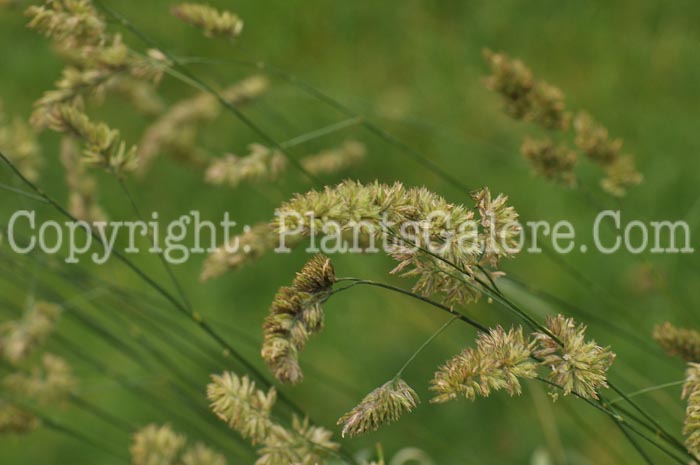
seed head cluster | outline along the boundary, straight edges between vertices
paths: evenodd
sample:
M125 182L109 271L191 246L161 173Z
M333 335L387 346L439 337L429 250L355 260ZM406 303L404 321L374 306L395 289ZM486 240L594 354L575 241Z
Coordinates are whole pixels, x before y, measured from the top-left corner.
M542 364L550 368L549 379L560 387L564 395L575 394L586 399L598 399L598 389L607 387L607 372L616 356L608 349L597 345L594 341L585 339L586 325L576 325L573 319L558 315L554 317L548 317L546 322L547 332L538 332L534 334L539 346L534 355L542 360Z
M244 437L251 440L254 445L259 444L257 465L323 465L328 454L338 450L339 445L332 441L332 433L323 428L312 425L307 419L301 420L294 415L291 428L286 428L272 419L271 415L276 399L274 387L267 393L257 389L254 384L246 377L241 378L233 372L212 376L212 382L207 388L207 396L211 403L211 407L215 414Z
M132 443L130 448L132 464L137 465L226 465L226 460L223 455L211 449L199 441L192 446L188 446L188 440L186 436L176 432L168 425L149 424L136 432L132 438Z
M517 211L506 205L507 197L500 195L493 200L487 188L473 195L480 205L477 209L491 216L476 222L475 210L447 202L444 198L424 188L406 188L400 182L389 185L376 182L367 184L348 180L338 185L296 196L277 209L273 227L280 232L299 231L303 235L309 235L311 230L323 231L324 223L334 222L344 232L363 225L359 230L361 241L393 239L387 246L392 257L399 262L393 271L407 277L418 277L413 291L426 295L440 294L447 305L455 305L475 300L480 294L466 283L473 279L476 267L482 259L487 263L497 263L500 258L512 256L516 251L501 247L486 247L483 251L479 244L490 245L494 236L502 244L508 244L518 230L518 225L511 222L517 218ZM416 234L429 238L428 244L424 241L416 247ZM416 225L417 231L409 231L401 225ZM398 232L390 228L397 225ZM479 227L487 224L488 230Z
M305 264L294 280L292 286L281 288L275 297L263 326L263 344L261 354L275 377L282 382L295 384L302 380L303 374L299 364L299 353L303 348L311 335L320 332L323 327L324 317L322 305L328 298L335 282L335 274L330 259L322 255L317 255Z
M513 59L502 53L496 53L486 50L483 54L492 74L486 78L486 84L489 89L499 94L503 99L505 111L512 118L536 124L548 130L558 130L563 138L573 125L573 143L590 160L602 169L606 177L600 180L601 189L614 196L624 196L629 188L642 183L643 176L636 170L633 158L629 155L621 155L622 140L609 138L608 130L584 111L576 112L575 116L565 108L564 96L561 90L545 82L535 79L531 71L521 60ZM576 183L574 169L578 159L576 152L564 143L555 142L551 137L535 139L527 137L521 145L521 153L531 163L534 173L569 187L575 187Z
M695 330L677 327L668 322L654 328L653 335L654 340L671 356L679 357L687 362L700 363L700 332Z
M342 435L351 437L377 430L381 427L398 421L404 413L410 413L416 406L419 401L418 395L405 381L396 377L370 393L355 407L338 420L338 424L343 426Z
M224 37L232 39L238 37L242 31L243 27L243 21L236 15L227 11L219 11L207 5L192 3L184 3L173 6L171 10L172 14L181 20L202 30L207 37Z
M506 331L499 326L486 333L479 334L476 343L476 348L468 348L448 361L436 372L430 389L436 394L432 402L442 403L462 396L474 401L477 396L488 397L492 391L505 390L512 396L521 394L520 379L531 379L537 376L537 364L532 358L535 342L527 341L520 326Z

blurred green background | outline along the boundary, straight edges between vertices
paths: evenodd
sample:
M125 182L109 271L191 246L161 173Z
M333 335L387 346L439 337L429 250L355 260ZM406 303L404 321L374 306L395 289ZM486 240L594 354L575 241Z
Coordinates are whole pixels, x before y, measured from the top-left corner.
M564 89L569 107L589 110L634 153L645 182L620 202L599 193L597 172L583 172L583 182L598 204L622 210L623 219L687 219L694 231L700 219L697 173L700 61L700 4L689 1L462 1L342 2L329 0L210 2L235 11L245 20L245 32L234 45L209 39L167 14L172 1L106 1L176 55L263 61L285 70L340 101L447 170L471 189L483 186L506 193L525 219L572 220L587 242L596 210L581 191L569 191L534 177L519 153L520 141L533 127L512 121L500 111L500 100L484 88L483 46L523 59L538 76ZM32 296L61 302L69 299L86 316L108 329L117 342L88 329L70 314L62 318L57 334L135 384L156 395L168 409L139 398L52 339L48 348L72 361L81 381L80 396L135 426L164 421L193 438L230 446L229 463L252 463L253 457L205 409L204 389L208 374L238 367L214 363L218 349L121 264L69 266L48 256L17 257L3 244L1 292L6 319ZM498 393L487 399L429 405L428 383L436 366L474 340L474 330L455 323L404 374L424 401L416 411L377 433L341 442L351 451L370 451L380 441L388 458L407 448L420 448L437 464L616 464L640 462L612 421L572 398L551 403L539 384L529 384L519 399ZM575 253L562 257L567 271L545 255L524 255L503 265L507 272L588 312L593 318L577 315L600 344L612 346L618 355L610 378L629 392L682 378L683 366L610 331L611 323L649 342L652 326L666 320L691 326L697 323L698 262L694 256ZM301 359L308 378L298 387L281 389L304 407L313 420L340 433L334 422L368 392L388 380L416 348L446 320L432 308L380 290L358 287L326 303L326 329L310 342ZM259 356L260 327L276 289L288 283L307 257L300 249L289 255L268 255L254 265L204 284L198 283L202 255L174 268L195 308L253 363L265 370ZM201 174L162 157L144 181L128 181L142 210L171 220L196 208L205 218L218 219L227 211L242 224L267 220L279 202L311 187L293 168L278 184L217 189L203 183ZM0 9L0 97L7 115L29 117L32 103L58 79L62 65L46 39L27 29L21 8ZM356 137L369 147L366 162L342 176L323 178L329 184L346 177L428 186L452 201L469 203L468 193L459 191L400 151L360 128L352 128L292 149L296 157L338 144L346 137ZM279 142L343 119L339 113L283 81L274 79L271 91L243 111ZM0 437L1 464L124 463L105 452L45 428L27 437ZM46 414L126 455L130 437L71 404L48 409ZM213 153L244 153L247 144L261 141L231 114L224 114L205 131L202 144ZM406 287L411 283L388 275L394 263L384 256L334 256L337 275L377 279ZM122 130L126 140L136 142L150 121L116 99L91 112ZM683 411L678 387L640 398L640 402L674 432L680 433ZM46 164L39 186L65 203L66 195L56 136L47 132L41 136ZM112 219L134 219L114 179L99 173L101 201ZM250 75L250 69L233 64L193 65L192 71L221 86ZM2 191L2 223L18 208L37 207L41 218L57 218L54 210ZM516 323L506 311L485 301L463 310L489 324ZM562 310L504 283L506 291L538 316ZM167 76L159 88L169 103L193 94L195 90ZM135 261L160 282L170 284L156 256L140 256ZM127 345L157 369L140 366L114 346ZM181 374L179 378L151 356L162 353ZM131 291L119 300L105 287L111 284ZM197 408L191 411L172 383L190 395ZM125 30L124 39L140 51L146 47ZM15 183L7 170L0 171L2 183ZM177 334L161 321L169 321L185 333Z

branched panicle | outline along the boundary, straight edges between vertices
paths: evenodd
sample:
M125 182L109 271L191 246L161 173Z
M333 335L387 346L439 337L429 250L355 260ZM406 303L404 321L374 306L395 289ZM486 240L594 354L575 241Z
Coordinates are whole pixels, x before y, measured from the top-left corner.
M172 7L171 11L173 15L185 22L201 29L207 37L220 37L235 38L239 36L243 28L243 21L236 15L227 11L219 11L207 5L192 3L182 3Z
M675 327L671 323L667 322L654 328L653 335L654 340L664 349L668 355L679 357L687 362L696 363L700 363L700 332L690 329Z
M39 346L43 343L54 329L57 320L60 314L59 306L46 302L36 302L23 316L20 320L7 322L0 326L0 356L10 363L15 364L23 361Z
M19 435L27 434L36 430L41 424L40 420L32 413L4 400L0 400L0 435L10 434Z
M492 74L486 80L486 86L503 97L506 112L513 118L538 124L548 129L565 129L569 126L570 114L565 110L564 96L561 90L543 81L535 80L530 70L522 61L512 59L503 53L494 53L489 50L484 50L484 56L491 69Z
M510 224L518 215L511 207L506 207L504 195L492 200L487 188L475 194L482 210L495 216L477 221L474 210L452 203L424 188L407 189L400 183L389 185L376 182L368 184L352 181L346 181L338 185L296 196L277 209L273 225L276 231L286 234L309 235L312 230L323 231L324 224L335 223L341 233L353 233L363 242L375 243L387 239L390 256L399 262L393 271L407 277L418 277L414 290L424 295L442 294L445 304L454 305L476 300L480 294L464 282L471 281L481 258L495 264L500 258L512 256L517 250L508 250L517 228L517 224ZM479 224L486 224L491 231L487 231ZM488 235L495 231L495 248L493 238ZM481 245L488 248L481 251ZM400 231L392 231L394 226Z
M139 156L140 160L139 173L144 174L158 155L165 152L177 160L198 167L205 167L208 162L207 157L197 146L197 136L202 126L208 122L215 120L222 111L222 105L215 96L209 93L204 92L182 100L173 105L155 122L147 128L139 144ZM225 101L234 106L240 106L260 96L269 88L269 81L266 77L259 75L254 75L230 86L220 92Z
M168 64L162 53L151 49L145 57L131 50L122 40L120 35L107 33L105 20L97 13L91 1L87 0L47 0L43 6L31 6L26 12L31 18L28 26L51 38L57 50L68 63L56 84L56 88L45 92L35 104L35 110L31 118L32 125L43 130L48 125L52 113L57 105L79 105L86 96L99 100L103 98L107 90L115 89L136 88L133 84L127 84L135 79L157 83L161 78Z
M177 465L179 456L186 442L186 437L173 431L169 425L158 426L154 424L151 424L134 433L132 440L132 444L130 448L132 463L134 465Z
M255 383L246 376L242 378L231 372L227 372L220 375L212 375L212 381L207 387L207 395L212 411L232 428L239 432L244 437L250 439L253 444L263 441L269 434L272 423L270 417L271 411L276 401L276 391L271 387L267 394L256 388Z
M554 181L569 187L575 187L576 183L576 177L574 170L578 160L576 152L570 149L565 144L557 144L551 138L537 139L526 137L521 146L521 154L528 160L534 171L537 175Z
M614 361L615 355L609 348L604 348L598 345L592 340L586 341L586 326L581 324L577 326L574 320L560 315L554 317L548 317L545 324L550 333L539 332L534 334L538 344L535 356L541 359L541 364L551 369L549 377L551 381L560 386L564 395L574 393L585 399L598 399L598 389L607 387L607 372Z
M370 393L355 407L338 420L338 425L343 425L342 436L355 436L380 429L381 427L398 421L404 413L410 413L417 405L419 398L415 391L403 379L395 378Z
M683 433L686 437L686 446L691 453L696 456L700 456L700 364L694 363L689 363L686 373L686 379L683 388L682 398L687 399L687 403Z
M279 381L294 384L300 382L304 377L297 358L310 336L319 332L323 328L324 314L321 306L329 296L335 281L335 273L330 259L322 255L317 255L305 264L294 280L292 286L281 288L275 297L263 326L263 346L261 352L262 356L274 375Z
M52 354L45 353L42 358L40 366L33 367L29 373L17 372L7 375L3 381L5 388L16 395L21 396L46 405L53 405L65 402L76 389L78 383L69 364L63 359Z
M111 170L118 175L134 170L138 163L135 146L127 149L126 143L121 139L119 131L111 128L104 123L96 123L91 121L88 116L73 106L59 105L52 111L50 119L50 127L54 130L74 137L84 144L83 154L85 163Z
M536 80L527 66L521 60L513 59L502 53L496 53L486 50L484 56L491 69L492 74L486 78L486 86L503 97L506 113L515 119L535 123L547 129L555 129L564 132L569 131L571 115L565 108L563 93L557 88L543 81ZM613 196L624 196L628 189L642 182L643 176L636 170L633 158L629 155L620 155L623 140L610 138L607 129L585 112L580 110L573 119L574 143L587 157L603 169L605 176L600 182L602 189ZM576 180L573 170L577 160L576 153L563 144L557 144L548 138L539 140L525 138L521 148L522 155L531 163L536 174L568 186L573 187Z
M233 188L244 182L267 182L276 180L286 170L286 158L282 153L259 144L252 144L248 146L249 154L242 157L230 154L212 162L207 169L205 177L206 182L215 185L226 185Z
M492 391L504 390L512 396L521 394L520 379L531 379L537 377L537 365L531 358L535 343L526 340L521 327L511 329L507 332L499 326L491 330L486 334L482 333L478 336L476 348L468 348L445 363L435 374L431 388L436 395L430 402L442 403L463 396L470 400L475 400L477 396L488 397Z

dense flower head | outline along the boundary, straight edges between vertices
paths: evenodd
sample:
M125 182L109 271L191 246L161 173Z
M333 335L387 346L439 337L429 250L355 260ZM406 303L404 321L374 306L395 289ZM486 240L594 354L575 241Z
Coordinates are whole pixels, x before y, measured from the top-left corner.
M68 362L60 357L46 352L42 357L40 365L33 366L29 372L15 372L6 376L3 381L5 388L16 395L21 396L46 405L54 405L66 401L75 391L78 383Z
M225 457L221 454L211 449L202 443L198 441L195 445L187 449L183 454L181 459L182 465L226 465L227 462Z
M169 425L158 426L154 424L151 424L138 431L133 435L131 448L130 449L133 465L176 465L177 458L186 442L186 438L184 436L174 432Z
M549 367L551 371L549 379L559 386L565 396L573 393L583 398L588 398L598 399L598 389L608 387L607 380L607 372L614 361L615 355L607 348L603 348L591 340L586 341L586 325L576 325L574 320L560 315L554 317L548 317L546 321L547 332L538 332L534 334L539 346L534 355L541 360L542 365Z
M242 157L230 154L212 162L207 169L205 178L208 183L216 185L227 185L234 188L245 181L250 182L273 181L277 179L286 168L286 157L277 150L271 149L259 144L250 144L248 148L249 153Z
M33 129L21 118L14 118L9 122L2 110L2 102L0 102L0 151L7 156L26 178L35 183L39 177L39 171L43 163L40 146L37 139L37 136Z
M19 435L31 433L39 427L41 423L39 419L34 414L11 403L4 400L0 400L0 435L9 434L14 434Z
M328 186L322 191L312 191L295 197L277 209L273 225L276 231L287 234L309 235L311 231L324 231L324 225L335 224L341 233L355 232L362 243L376 243L383 240L389 254L399 262L393 271L408 277L418 277L414 290L424 295L441 294L446 304L453 305L474 300L480 294L468 285L482 257L492 264L504 257L511 257L517 251L509 249L517 226L511 223L517 218L517 212L505 204L506 196L499 196L493 199L486 188L475 194L480 209L491 216L477 221L474 209L447 202L444 198L424 188L405 188L400 182L389 185L376 182L367 184L354 181L346 181L336 186ZM489 234L495 234L496 247L490 247L495 244ZM481 250L482 245L488 248Z
M16 364L24 360L39 346L44 342L54 329L57 320L60 314L59 306L46 302L37 302L27 310L20 320L6 322L0 325L0 356L12 364Z
M307 419L301 420L294 415L291 430L275 424L271 429L269 435L265 440L259 452L259 458L255 465L318 465L326 463L324 459L328 454L337 451L340 445L332 441L332 433L324 428L311 425Z
M506 55L485 50L484 56L491 69L492 74L485 80L488 88L500 94L503 98L506 113L516 119L533 122L549 129L564 129L568 127L570 116L566 111L564 101L564 96L561 90L543 81L535 80L531 71L521 60L512 59Z
M416 406L419 401L418 395L405 381L399 378L394 378L370 393L355 407L338 420L338 424L343 426L342 433L343 437L360 435L370 431L376 431L381 427L398 421L403 414L411 412Z
M176 432L168 425L149 424L136 432L132 438L132 443L130 447L132 465L226 465L226 460L224 456L208 447L199 441L193 446L186 447L188 441L186 436Z
M103 43L105 39L106 24L102 17L98 14L91 0L46 0L42 6L31 5L25 12L30 18L29 27L36 30L49 37L73 47Z
M105 212L99 204L97 197L97 183L94 177L89 173L81 159L79 150L75 141L69 137L63 137L61 143L61 162L65 169L65 177L66 183L69 193L68 210L71 215L76 218L90 223L106 221L107 217Z
M366 148L361 142L354 140L345 140L339 147L322 151L316 154L307 156L301 159L301 164L305 171L313 175L331 174L340 172L360 162L366 156Z
M566 186L572 187L576 185L576 176L574 171L578 158L576 152L570 149L565 144L557 144L551 138L537 139L526 137L521 146L521 153L529 162L536 174L545 178L553 180Z
M268 222L256 223L241 234L231 237L226 244L219 247L206 258L200 277L201 282L223 275L226 271L238 269L257 260L270 250L274 248L279 240L278 235L272 228Z
M171 7L172 14L183 21L199 28L209 37L223 37L234 38L239 36L243 28L243 21L236 15L227 11L219 11L207 5L192 3L183 3Z
M486 333L479 334L475 348L468 348L445 363L435 374L431 388L437 395L431 401L441 403L463 396L470 400L474 400L478 396L488 397L492 391L504 390L512 396L521 394L520 379L531 379L537 377L537 364L532 358L533 342L527 341L521 328L511 328L508 332L499 326Z
M207 397L210 402L212 411L232 428L239 432L242 436L251 440L254 444L263 441L268 435L272 424L270 418L271 411L276 401L276 392L273 387L266 393L256 388L255 382L251 381L247 376L240 377L233 372L227 372L220 375L212 375L212 381L207 387Z
M700 332L690 329L675 327L670 322L665 323L654 328L653 335L654 340L665 350L668 355L679 357L688 362L696 363L700 363Z
M305 345L310 336L322 330L324 318L322 305L329 296L335 281L334 270L329 258L318 254L308 262L297 275L291 287L283 287L277 292L270 309L270 313L263 324L263 338L262 357L278 380L294 384L302 380L303 374L298 362L298 355Z
M135 146L127 149L126 143L121 139L119 131L111 128L104 123L96 123L91 121L88 116L74 106L61 105L54 108L51 114L50 126L53 130L73 136L84 144L83 155L86 163L112 170L118 175L135 169L138 162Z
M686 373L686 379L683 388L682 398L687 399L687 403L683 433L686 437L686 445L689 451L696 456L700 455L700 364L694 363L689 363Z

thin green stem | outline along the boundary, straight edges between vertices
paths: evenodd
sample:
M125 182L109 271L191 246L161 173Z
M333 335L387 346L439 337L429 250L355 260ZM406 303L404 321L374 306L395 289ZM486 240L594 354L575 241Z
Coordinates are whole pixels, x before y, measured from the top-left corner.
M400 378L405 370L427 346L450 326L455 320L459 319L459 316L454 316L445 323L422 344L411 356L404 364L399 370L394 377L396 379Z
M683 385L685 382L685 380L676 381L653 386L648 387L640 390L629 393L626 395L627 399L623 397L619 397L608 402L612 405L628 399L644 395L653 392L669 388Z

